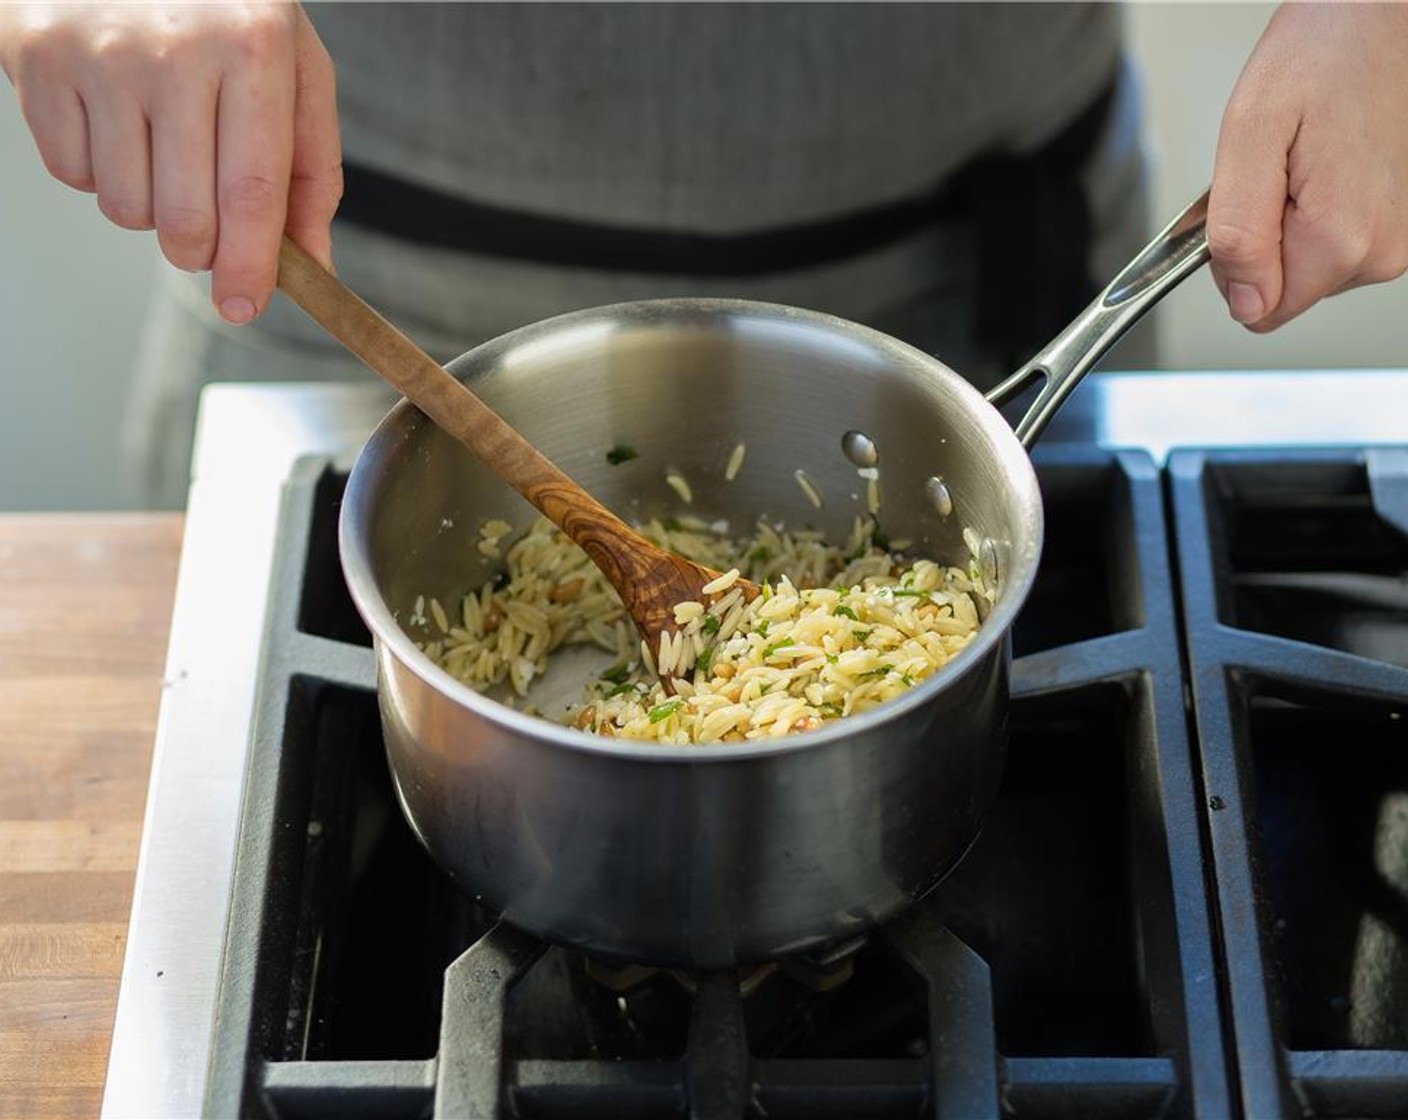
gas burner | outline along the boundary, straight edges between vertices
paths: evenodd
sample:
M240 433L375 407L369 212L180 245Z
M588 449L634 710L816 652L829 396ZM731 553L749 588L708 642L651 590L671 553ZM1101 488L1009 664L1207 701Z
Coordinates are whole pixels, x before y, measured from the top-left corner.
M868 943L868 934L861 934L819 950L784 959L778 965L783 974L800 985L814 992L828 992L848 982L855 974L855 957Z
M833 990L851 979L855 972L854 957L867 944L868 934L861 934L817 950L758 965L726 971L734 978L740 995L745 998L753 994L771 976L780 973L808 990L819 993ZM583 954L583 970L588 977L618 995L626 995L659 976L668 974L686 992L692 996L698 993L705 974L693 971L609 962Z
M736 970L731 970L724 975L736 984L740 997L747 998L757 991L762 984L777 971L777 966L774 962ZM702 985L706 983L711 974L679 970L670 970L670 976L691 996L697 995Z
M665 971L653 966L609 963L589 956L583 956L583 967L586 975L614 993L626 994Z
M669 976L689 995L697 995L703 974L682 970L636 965L614 965L588 957L584 962L584 970L589 977L615 993L626 995L660 976ZM723 974L731 977L736 984L740 995L745 998L752 994L778 967L774 962L730 971Z

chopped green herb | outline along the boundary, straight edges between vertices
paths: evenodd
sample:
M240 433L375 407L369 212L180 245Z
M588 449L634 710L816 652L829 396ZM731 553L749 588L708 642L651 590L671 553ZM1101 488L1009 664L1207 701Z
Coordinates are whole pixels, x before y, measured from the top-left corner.
M826 661L830 664L836 664L839 660L839 656L834 654L826 654Z
M870 637L873 632L873 628L869 629L853 629L852 634L857 643L863 644Z
M882 677L893 670L893 666L889 665L881 665L875 669L859 674L859 679L868 679Z
M749 553L748 559L757 563L765 563L772 559L773 555L769 549L763 546L758 546Z
M833 615L847 617L854 621L858 621L858 617L852 609L844 605L839 605L832 611Z
M820 711L829 718L840 718L843 714L843 710L839 705L832 702L827 702L820 705Z
M668 531L677 532L682 530L683 526L679 519L674 517L668 517L663 521L664 526Z
M700 652L695 662L695 671L708 672L710 668L713 655L713 647L708 647Z
M629 445L617 444L606 453L606 457L609 464L615 466L639 457L639 452Z
M720 628L721 622L719 618L709 613L705 613L703 620L703 629L705 633L710 634L717 633Z
M683 700L678 698L662 704L649 710L648 715L649 721L653 724L661 722L677 712L683 704Z
M618 684L608 692L606 698L610 699L623 694L631 692L640 692L643 687L638 684L633 682L623 682Z
M902 682L907 688L914 684L913 678L908 674L902 674L901 677Z
M888 535L877 526L871 536L871 540L874 546L882 551L888 551L890 548L890 539Z
M784 638L766 647L763 654L765 660L778 650L795 645L794 639L788 638Z
M931 601L930 593L928 591L903 588L891 588L891 594L895 597L905 597L920 598L927 601Z
M760 621L755 631L760 637L766 637L769 629L769 621L765 619Z
M625 663L621 663L606 670L600 675L600 679L618 685L624 683L627 679L629 675L629 666Z

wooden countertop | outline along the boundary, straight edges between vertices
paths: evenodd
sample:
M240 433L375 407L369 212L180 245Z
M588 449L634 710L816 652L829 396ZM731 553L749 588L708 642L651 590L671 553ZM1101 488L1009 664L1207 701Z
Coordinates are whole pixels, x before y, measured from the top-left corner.
M0 1117L95 1117L100 1106L136 866L183 522L177 514L0 514Z

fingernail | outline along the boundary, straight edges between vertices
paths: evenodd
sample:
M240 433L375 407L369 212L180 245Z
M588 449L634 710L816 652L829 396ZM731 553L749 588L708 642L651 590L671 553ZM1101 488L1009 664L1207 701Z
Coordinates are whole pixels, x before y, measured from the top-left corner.
M255 316L256 308L252 301L245 297L227 297L219 306L220 314L226 322L236 325L242 325L248 322Z
M1230 282L1228 288L1228 301L1231 314L1234 319L1243 324L1255 322L1265 315L1265 304L1255 285L1239 282Z

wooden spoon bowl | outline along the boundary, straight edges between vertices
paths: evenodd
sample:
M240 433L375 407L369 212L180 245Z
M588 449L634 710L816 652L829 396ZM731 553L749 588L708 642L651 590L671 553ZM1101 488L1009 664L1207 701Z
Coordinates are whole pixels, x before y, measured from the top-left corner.
M658 661L661 636L677 631L673 607L687 601L711 602L702 589L721 574L661 548L641 536L568 477L478 397L286 236L281 245L278 287L308 315L449 434L457 439L577 544L606 577ZM760 592L756 585L740 579L734 583L749 600Z

